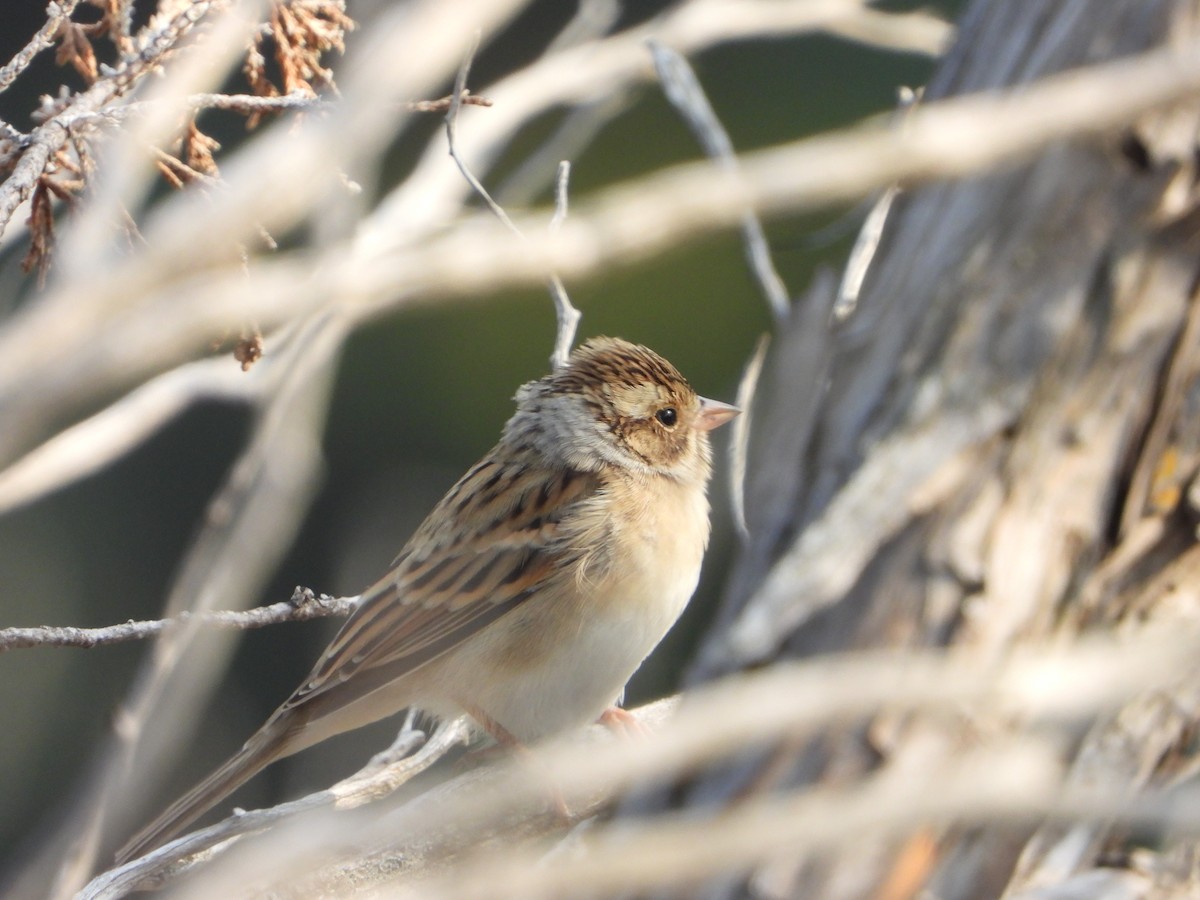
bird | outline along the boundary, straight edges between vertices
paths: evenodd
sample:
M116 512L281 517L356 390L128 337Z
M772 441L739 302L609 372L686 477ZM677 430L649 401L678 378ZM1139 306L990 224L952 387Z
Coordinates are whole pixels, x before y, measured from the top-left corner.
M711 529L707 489L711 471L710 432L739 414L733 405L700 397L672 364L647 347L618 338L598 337L575 349L560 368L519 388L514 411L496 445L455 483L406 543L384 576L366 590L307 678L231 758L142 829L117 854L118 864L142 856L165 843L268 765L332 737L413 707L441 718L467 715L499 743L523 748L599 719L612 724L627 720L617 704L629 679L679 617L695 590Z

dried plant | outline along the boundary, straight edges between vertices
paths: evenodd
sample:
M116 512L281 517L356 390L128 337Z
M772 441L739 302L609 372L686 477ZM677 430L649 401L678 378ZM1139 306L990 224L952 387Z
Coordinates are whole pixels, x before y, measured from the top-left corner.
M133 0L89 0L85 6L99 7L102 15L93 22L79 22L80 2L50 3L46 23L23 50L3 68L0 91L18 88L38 53L52 51L57 66L71 68L83 80L86 90L74 93L64 84L44 94L33 124L45 126L25 132L14 123L0 123L4 138L0 158L6 216L0 219L0 235L8 228L13 210L28 201L29 248L23 264L27 272L35 269L43 286L52 261L55 233L56 200L69 208L90 183L100 142L139 112L136 97L148 75L169 72L180 52L206 53L207 23L236 5L230 0L199 0L193 3L162 3L141 29L131 30ZM177 133L159 146L147 146L144 152L170 186L179 189L195 184L212 185L220 176L217 157L222 145L199 126L198 117L206 110L223 110L243 118L247 130L257 127L265 116L308 109L320 94L337 92L329 58L343 52L346 33L354 27L342 0L271 0L267 17L250 35L241 69L249 94L232 91L194 97L183 112ZM98 58L112 58L111 64L99 64Z

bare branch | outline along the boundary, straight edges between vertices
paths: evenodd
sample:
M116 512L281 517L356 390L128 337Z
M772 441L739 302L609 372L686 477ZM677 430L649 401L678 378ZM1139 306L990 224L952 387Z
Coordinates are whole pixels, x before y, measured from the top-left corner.
M689 881L697 873L738 872L786 844L791 851L858 842L868 822L894 834L929 821L1025 821L1044 814L1060 818L1106 816L1200 828L1200 820L1164 795L1131 802L1124 789L1063 790L1057 745L1043 737L991 740L951 761L939 755L895 764L881 774L845 788L808 790L744 804L742 815L729 812L703 823L669 817L593 832L577 853L564 854L551 864L533 865L529 854L544 857L544 845L523 849L508 842L498 854L489 838L510 837L547 807L546 778L561 786L574 815L587 815L629 786L672 777L779 740L788 740L881 710L938 712L941 717L998 717L1036 723L1042 735L1055 719L1070 722L1188 677L1194 655L1195 627L1179 623L1139 629L1120 638L1094 638L1072 646L1026 650L998 663L943 652L869 653L778 665L695 690L646 741L607 741L603 754L594 752L595 729L566 737L538 751L537 769L513 762L464 774L393 811L369 806L361 820L340 816L278 829L255 843L252 853L232 853L209 868L194 889L214 895L245 881L249 864L257 877L304 884L317 867L332 866L345 878L344 859L402 858L409 862L400 877L440 872L438 860L455 860L443 879L421 880L423 896L477 895L484 880L516 887L510 896L560 895L564 879L605 868L609 873L593 883L614 891ZM157 868L212 844L211 835L201 831L172 845L172 853L155 859ZM694 850L700 832L713 856L698 864ZM629 865L610 862L620 845ZM398 874L391 870L373 876L388 881Z
M339 782L329 789L335 800L334 806L339 809L352 809L380 799L390 794L419 774L425 771L457 745L470 743L472 728L467 718L461 717L439 721L431 738L416 754L411 754L411 741L407 748L403 743L407 732L411 731L416 712L410 709L398 741L385 751L376 755L357 773Z
M98 80L86 91L71 97L64 108L54 111L52 115L32 132L11 175L0 186L0 237L4 234L14 212L30 194L52 158L68 144L73 124L95 116L117 97L125 95L149 73L156 70L162 61L162 55L167 52L204 17L213 5L213 0L197 0L172 17L163 17L156 30L148 34L141 52L116 75ZM26 49L30 49L39 41L36 37Z
M46 22L30 40L10 61L0 68L0 91L6 90L29 65L37 54L53 45L56 36L68 21L81 0L58 0L48 5Z
M503 209L491 196L472 172L458 151L456 141L458 114L463 101L469 94L466 85L471 63L478 46L478 34L475 43L468 52L459 70L446 121L449 152L462 175L498 219L524 243L528 243L525 236ZM565 366L580 316L579 311L572 305L561 278L552 271L548 278L548 288L555 306L558 323L556 342L551 357L551 364L556 369ZM559 229L567 214L567 184L569 177L569 164L564 162L559 165L556 195L556 211L551 223L551 233Z
M705 151L730 178L739 179L739 168L732 143L691 67L683 56L653 39L648 44L658 74L668 99L683 118ZM785 284L775 268L762 224L753 208L748 206L743 214L741 226L747 262L777 323L787 316L790 306L790 298Z
M871 10L859 1L814 4L809 0L695 0L677 5L646 24L547 55L488 89L497 104L495 112L462 136L459 149L480 170L493 163L519 129L543 112L559 107L587 106L617 97L653 76L645 64L646 42L652 38L687 55L721 44L752 39L774 39L814 32L833 32L858 19L876 22L878 32L893 40L912 33L907 26L918 22L917 29L926 33L920 49L907 44L904 50L938 54L954 30L948 24L924 13L899 15ZM364 245L374 252L396 242L399 234L439 227L459 213L463 180L441 166L442 148L429 148L410 178L390 195L365 225ZM552 159L571 157L572 153L559 151Z
M147 382L94 415L53 436L24 457L0 472L0 513L31 503L47 494L94 473L118 459L196 402L215 398L252 404L265 403L286 375L289 344L302 329L287 329L273 338L274 352L249 376L230 363L229 357L208 358L179 366Z
M448 112L454 105L453 94L436 100L409 101L406 105L407 109L414 112L426 113L437 112ZM465 87L459 96L458 102L460 106L465 105L483 107L490 107L494 104L488 98L470 93Z
M755 348L745 366L736 395L736 404L741 410L741 414L733 422L733 435L730 442L730 497L732 517L735 526L743 541L749 539L749 530L746 518L745 499L746 472L748 460L749 442L753 419L753 405L762 368L771 339L769 334L762 334L756 344Z
M198 93L188 96L186 102L188 107L195 110L209 109L228 110L247 114L254 113L292 111L298 110L307 111L328 108L329 101L302 91L294 91L287 94L276 96L263 96L243 94ZM129 108L136 108L141 104L131 104Z
M462 176L498 219L519 237L524 237L503 209L490 195L459 153L457 143L457 131L459 112L466 96L470 96L466 84L474 56L478 48L480 36L476 31L472 45L469 49L457 73L453 92L445 119L449 153Z
M859 295L872 259L881 239L885 223L900 189L894 185L887 188L872 205L860 229L845 266L832 312L834 320L840 323L850 318L856 310Z
M205 303L183 302L179 286L145 298L144 316L170 301L170 312L153 347L132 341L142 365L197 328L204 334L251 316L267 329L337 295L364 317L420 296L462 295L545 279L547 270L563 275L587 273L616 260L638 260L694 235L738 222L747 202L767 212L810 210L840 203L900 181L961 176L1022 157L1053 140L1099 133L1200 90L1200 53L1157 52L1053 76L1013 94L968 97L928 104L916 111L904 132L864 126L742 156L742 189L712 177L710 163L685 165L600 193L553 234L535 243L506 241L482 228L441 233L416 246L375 245L367 227L353 249L333 247L320 267L300 258L260 264L250 275L217 273L203 285ZM11 330L0 342L0 393L16 371L37 372L45 363L28 349L46 345L26 330L21 342ZM90 284L90 306L97 312L124 295L117 279ZM0 454L18 433L17 398L6 397L15 410L0 441ZM133 326L140 313L132 311L105 330ZM197 243L211 240L211 227L202 235L177 222ZM104 382L82 372L76 382L94 388ZM532 216L518 225L536 227ZM115 333L105 337L124 347ZM375 223L388 220L385 209Z
M550 280L550 291L555 304L557 323L555 347L551 357L551 364L554 369L561 369L566 365L581 314L573 305L560 278L555 273ZM551 233L557 231L568 216L568 185L570 173L570 163L564 160L559 163L555 194L556 200L555 213L550 224Z
M196 613L185 611L170 619L147 621L132 621L118 625L94 628L44 626L32 627L15 627L0 629L0 653L15 649L38 647L69 647L86 649L158 636L166 630L194 621L203 626L231 630L248 630L288 622L300 622L332 616L347 616L357 607L357 598L335 598L328 595L316 595L310 590L298 587L290 600L245 611L211 611Z
M182 563L164 608L168 618L191 612L191 619L163 632L143 666L127 700L117 712L114 734L98 754L81 790L70 823L42 853L54 860L57 882L54 895L71 894L90 878L106 824L126 814L138 792L129 790L130 778L151 784L161 770L165 748L186 738L194 718L190 712L216 684L215 678L231 649L229 644L199 655L184 652L204 626L195 616L222 604L229 608L249 605L301 523L303 510L314 489L333 367L346 324L337 317L318 316L306 323L279 363L287 372L258 417L251 438L209 506L219 514L209 515Z
M878 246L892 206L900 190L899 185L890 185L871 206L853 245L845 266L832 312L835 322L843 322L855 312L865 278ZM899 92L900 106L899 126L902 127L907 112L913 109L920 98L920 92L904 87Z
M316 111L330 109L330 101L304 92L296 91L285 95L263 96L244 94L225 94L206 92L189 94L180 105L184 108L196 111L207 110L233 111L246 115L295 111ZM90 112L83 110L76 111L68 120L73 128L89 124L118 125L136 116L145 114L148 109L162 105L162 101L139 100L117 106L113 105L105 106ZM0 136L22 144L32 140L5 123L2 127L9 132ZM478 101L475 105L491 105L480 98L471 98Z
M336 158L330 170L346 171L395 127L375 109L385 75L395 94L420 97L422 85L441 76L440 50L454 32L404 19L379 28L362 48L360 69L341 79L343 99L329 117L315 117L289 133L268 133L221 166L229 189L202 201L179 195L160 205L152 220L139 224L146 242L136 258L109 259L110 222L129 192L113 189L85 233L76 227L63 237L60 259L81 260L80 267L0 334L0 403L6 407L6 427L0 435L0 460L7 463L31 448L22 440L25 403L42 410L65 401L52 399L53 385L70 380L86 389L72 394L72 403L86 403L88 392L112 393L125 387L131 372L159 372L168 356L175 365L184 349L253 320L266 332L336 297L348 300L364 316L376 315L382 295L392 304L417 298L405 283L412 251L431 237L437 239L450 209L456 216L466 183L458 173L442 174L444 150L427 156L401 190L362 223L352 244L327 247L328 259L319 263L290 254L278 260L286 270L295 264L298 285L266 284L282 271L269 264L247 273L219 268L230 258L230 244L255 241L259 222L272 230L285 227L342 176L312 177L311 165ZM455 143L460 157L491 159L513 130L541 109L578 102L646 78L644 38L654 34L689 52L727 40L821 29L855 14L856 3L836 12L804 2L692 3L682 6L650 25L604 38L601 53L593 41L543 60L497 86L505 93L498 106ZM96 356L70 346L84 336L89 344L104 341L107 376L83 371ZM189 272L208 267L205 286L172 284L181 253L193 262ZM118 337L112 328L148 326L142 316L154 317L154 341ZM569 226L521 256L528 261L576 229ZM31 347L58 346L54 376L40 370L48 361ZM396 67L398 40L426 63ZM481 3L478 21L499 21L505 10ZM160 290L178 299L181 289L192 299L159 308ZM541 266L535 280L568 273L558 266ZM415 42L412 35L428 33L444 43ZM22 162L38 173L45 165L28 155ZM422 15L450 15L441 6L428 8ZM310 272L338 274L329 285ZM52 314L61 303L71 309L69 318ZM252 299L226 303L246 290ZM136 310L129 309L128 297L140 297ZM73 111L89 116L101 105ZM200 314L206 323L179 321ZM181 103L196 89L179 91ZM277 303L274 314L262 307Z
M9 158L17 152L26 139L26 135L4 120L0 120L0 140L6 141L11 145L0 154L0 166L6 165Z
M8 423L0 444L20 434L19 413L25 397L36 397L36 410L46 407L48 386L61 383L63 365L82 365L96 356L73 350L74 342L103 340L114 350L105 358L108 375L87 367L73 378L72 400L80 400L80 386L108 390L117 364L145 366L157 354L174 356L182 348L251 318L269 329L334 295L343 297L365 316L413 299L415 295L461 294L545 277L546 271L583 273L615 259L635 259L703 229L736 220L747 199L714 182L709 166L689 166L602 194L555 233L520 252L482 233L436 235L416 248L394 248L385 256L337 245L314 271L304 259L259 265L249 274L218 275L183 290L168 286L119 318L100 314L112 302L128 296L123 278L104 274L89 283L86 307L72 312L72 334L43 334L35 317L12 322L0 339L0 389L9 407ZM1025 87L1020 96L963 98L919 108L902 134L886 128L849 131L743 157L743 178L757 205L779 209L814 208L917 177L977 171L1071 133L1093 133L1195 90L1200 77L1187 66L1199 56L1161 52L1065 74ZM30 348L60 346L63 355L53 363L57 378L41 373L48 361ZM137 337L149 326L157 337L152 343ZM197 243L211 239L211 230L190 235ZM480 252L481 242L493 241L486 254ZM384 208L372 220L387 220Z
M80 900L103 900L122 897L131 892L157 888L211 860L215 854L227 851L240 838L281 824L300 815L323 809L351 809L364 802L386 796L425 770L457 745L466 743L471 735L464 719L441 722L430 737L413 727L411 715L390 749L372 759L359 773L328 789L266 809L251 811L236 810L233 815L216 824L178 838L148 854L98 876L79 893ZM383 764L384 757L395 757Z
M776 859L794 859L797 852L829 851L861 845L866 835L902 837L921 827L985 824L1015 827L1040 821L1115 820L1130 826L1195 834L1200 828L1196 806L1200 793L1194 788L1158 792L1131 800L1122 791L1100 786L1058 790L1055 752L1046 742L1010 741L1005 745L968 749L952 760L930 760L921 768L894 765L852 784L802 790L744 801L712 818L692 814L599 826L581 836L572 850L546 862L543 848L480 849L437 878L421 882L421 897L442 900L465 900L486 893L489 885L504 884L507 897L559 898L583 883L599 895L638 895L735 875Z

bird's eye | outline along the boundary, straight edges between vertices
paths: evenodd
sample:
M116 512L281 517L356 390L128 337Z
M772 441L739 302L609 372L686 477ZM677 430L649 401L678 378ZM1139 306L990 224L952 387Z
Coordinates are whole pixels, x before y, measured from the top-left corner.
M669 428L673 427L677 421L677 410L672 407L666 407L655 413L655 418L663 425Z

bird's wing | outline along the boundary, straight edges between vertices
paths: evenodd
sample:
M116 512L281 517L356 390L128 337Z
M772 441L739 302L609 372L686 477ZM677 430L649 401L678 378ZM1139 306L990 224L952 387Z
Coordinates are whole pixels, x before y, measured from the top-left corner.
M307 704L326 694L337 694L337 706L356 699L442 655L536 593L555 589L559 580L575 577L579 560L593 548L583 546L576 527L581 507L595 497L600 485L595 475L571 470L548 472L521 460L501 461L494 452L465 474L436 507L397 558L388 574L365 593L361 604L334 639L306 681L281 708L280 712Z

